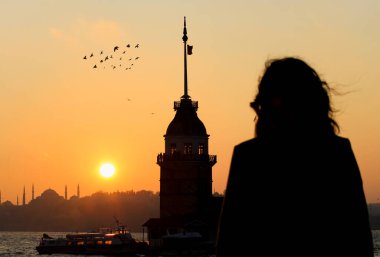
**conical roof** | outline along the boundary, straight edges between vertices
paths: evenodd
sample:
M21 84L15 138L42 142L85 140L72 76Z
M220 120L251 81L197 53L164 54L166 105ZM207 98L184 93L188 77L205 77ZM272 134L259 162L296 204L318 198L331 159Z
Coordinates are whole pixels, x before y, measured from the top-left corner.
M188 99L182 99L176 107L176 102L175 104L176 114L174 118L169 125L166 132L166 136L208 136L204 125L202 121L198 118L197 113L197 102L191 101L193 100L186 98Z

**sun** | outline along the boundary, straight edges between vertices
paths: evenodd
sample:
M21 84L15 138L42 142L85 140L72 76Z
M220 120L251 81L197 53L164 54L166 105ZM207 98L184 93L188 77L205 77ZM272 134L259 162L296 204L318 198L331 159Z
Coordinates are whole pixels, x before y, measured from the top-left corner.
M99 172L104 178L108 178L112 177L115 173L115 168L113 164L109 163L105 163L103 164L102 164L99 170Z

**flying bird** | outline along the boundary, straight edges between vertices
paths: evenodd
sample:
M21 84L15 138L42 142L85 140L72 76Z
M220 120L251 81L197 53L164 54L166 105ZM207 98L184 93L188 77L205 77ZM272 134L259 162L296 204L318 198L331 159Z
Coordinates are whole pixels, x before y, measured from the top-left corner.
M113 62L109 59L114 59L118 58L120 60L119 65L119 67L124 69L127 70L131 69L134 65L133 60L137 60L141 58L142 57L137 56L129 58L126 57L125 60L127 60L131 61L129 67L125 67L125 65L121 63L123 62L121 61L125 59L120 55L115 52L120 49L122 53L122 54L126 54L130 50L124 49L122 51L121 49L118 45L114 45L113 50L115 56L114 58L112 54L106 55L107 51L101 50L103 49L97 50L96 50L95 54L90 52L87 56L87 54L82 57L85 61L86 60L93 57L99 53L101 55L105 54L106 56L105 57L98 60L98 63L94 64L92 68L99 68L102 66L97 66L103 64L103 69L107 68L104 65L105 61L109 60L109 62ZM139 48L141 44L137 43L127 43L126 46L128 48ZM110 68L114 69L118 67L116 63L114 64L116 65L112 64L111 63Z

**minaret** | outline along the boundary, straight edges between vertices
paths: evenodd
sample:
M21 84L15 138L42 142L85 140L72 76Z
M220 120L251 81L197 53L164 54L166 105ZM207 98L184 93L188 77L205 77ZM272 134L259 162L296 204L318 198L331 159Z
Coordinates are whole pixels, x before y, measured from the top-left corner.
M34 198L35 196L34 184L32 184L32 200L36 199Z
M207 210L212 194L212 167L216 162L216 155L208 155L208 140L209 136L203 123L197 116L198 102L192 101L188 93L187 66L187 55L189 54L187 44L188 37L187 36L186 19L184 19L183 39L184 49L184 94L179 101L174 101L174 109L176 113L174 118L169 125L164 136L165 140L165 153L160 153L157 157L157 163L160 167L160 219L171 220L174 218L193 217L188 221L198 220Z
M65 200L67 200L67 185L65 185Z
M2 198L1 189L0 192L0 206L2 203Z
M17 206L19 206L19 196L17 194Z
M77 197L80 198L80 192L79 183L77 186Z
M23 192L22 205L25 206L26 202L26 198L25 195L26 197L25 191L25 187L24 185Z

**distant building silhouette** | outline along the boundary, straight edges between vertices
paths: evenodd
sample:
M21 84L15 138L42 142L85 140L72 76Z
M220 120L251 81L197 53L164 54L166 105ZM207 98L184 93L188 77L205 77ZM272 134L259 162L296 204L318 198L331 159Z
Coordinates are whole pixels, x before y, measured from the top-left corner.
M67 185L65 185L65 200L67 200Z
M0 192L0 206L2 203L2 198L1 189Z
M58 194L55 190L48 188L50 189L45 190L41 195L40 197L41 199L45 199L54 201L59 200L63 200L63 197Z
M216 232L222 200L222 197L213 197L212 190L212 167L217 162L216 155L209 155L209 151L208 142L209 136L203 123L197 116L198 102L192 101L188 93L187 68L187 35L186 22L185 20L183 33L184 53L184 94L179 101L174 101L174 109L176 113L174 118L169 125L164 136L165 140L165 152L157 155L157 163L160 167L160 218L152 218L142 225L148 228L148 240L152 246L162 247L163 241L164 235L188 232L199 232L206 241L214 241L216 238Z
M77 188L77 197L80 198L80 188L78 183Z
M17 198L16 205L19 206L19 196L17 194Z
M139 191L131 191L107 193L100 191L80 199L74 194L70 200L65 200L63 194L61 196L54 190L50 188L37 195L33 201L27 201L26 206L16 206L16 202L6 201L2 202L0 209L0 233L3 231L87 231L95 229L101 226L114 226L114 221L113 216L120 217L120 221L122 225L128 225L129 230L137 232L142 229L141 224L145 222L149 217L159 217L159 194L152 191L143 190Z
M10 201L8 200L4 202L4 204L3 202L1 206L4 207L12 207L15 205Z
M25 189L25 185L23 188L23 192L22 205L25 206L26 202L26 196Z

